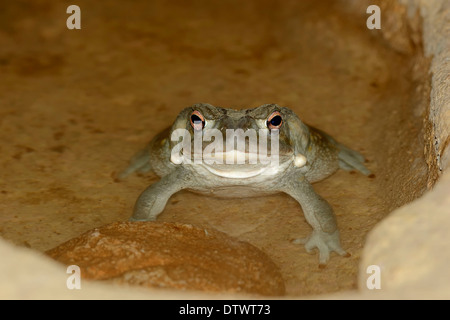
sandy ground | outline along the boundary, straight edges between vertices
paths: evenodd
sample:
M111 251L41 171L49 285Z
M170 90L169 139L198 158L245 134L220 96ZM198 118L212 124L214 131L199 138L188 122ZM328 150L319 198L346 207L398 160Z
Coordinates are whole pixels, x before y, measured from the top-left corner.
M300 206L286 195L236 200L215 199L186 192L174 194L159 220L208 225L253 244L267 253L282 270L288 294L297 295L326 293L356 288L358 264L366 233L392 209L420 195L426 186L426 167L422 157L421 118L424 107L410 108L413 72L410 57L395 52L384 46L365 25L365 19L340 12L335 1L283 1L282 6L276 1L157 1L109 2L76 1L82 11L82 30L67 30L66 25L68 3L52 1L10 1L0 3L0 208L0 235L17 244L44 251L95 227L129 218L136 198L151 183L159 179L154 175L135 175L122 182L115 182L115 175L126 167L130 158L158 132L169 125L181 109L196 102L205 102L224 107L247 108L267 103L276 103L292 108L305 122L327 131L338 140L363 153L369 160L367 165L375 174L375 178L342 171L315 185L315 190L331 203L338 218L343 246L352 256L345 259L334 254L326 269L318 269L318 255L308 255L302 246L291 243L292 239L305 237L312 231L303 217ZM403 198L393 197L404 188L416 191ZM405 186L401 175L415 173Z

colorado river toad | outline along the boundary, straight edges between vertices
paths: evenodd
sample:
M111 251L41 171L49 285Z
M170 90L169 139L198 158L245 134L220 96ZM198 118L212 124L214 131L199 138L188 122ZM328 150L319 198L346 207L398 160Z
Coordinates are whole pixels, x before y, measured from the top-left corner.
M315 192L311 184L329 176L340 168L347 170L357 170L368 176L371 172L363 165L364 157L360 154L339 143L327 134L303 123L292 110L273 104L268 104L252 109L239 110L225 109L206 104L196 104L182 110L171 127L158 134L146 147L133 158L129 167L119 177L123 178L135 171L145 172L153 169L162 179L150 186L138 197L131 221L154 221L163 210L169 198L175 193L183 189L223 197L241 197L256 196L284 192L298 201L302 208L306 219L313 229L312 234L304 241L305 247L308 252L315 248L319 249L319 262L322 266L326 264L332 251L345 256L346 252L341 246L335 215L329 203ZM251 134L244 138L244 149L239 147L233 138L231 144L223 138L231 132L240 132L253 132L259 144L258 149L250 146ZM270 152L266 153L268 161L251 162L252 157L269 145L267 140L277 136L276 144L271 145ZM180 150L180 137L186 140L185 148ZM202 152L210 149L213 141L216 148L212 153ZM246 161L239 163L235 160L240 155ZM215 160L231 159L235 161L212 161L211 154ZM209 131L215 132L213 140Z

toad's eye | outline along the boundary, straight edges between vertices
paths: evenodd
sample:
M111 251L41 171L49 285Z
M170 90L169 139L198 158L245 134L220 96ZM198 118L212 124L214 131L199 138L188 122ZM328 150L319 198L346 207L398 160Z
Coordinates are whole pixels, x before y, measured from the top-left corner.
M190 117L190 123L194 130L201 130L204 128L205 124L205 120L202 114L198 111L193 111Z
M283 121L282 120L281 114L277 111L274 111L267 119L267 124L266 122L267 128L268 128L272 130L275 129L279 129L281 126Z

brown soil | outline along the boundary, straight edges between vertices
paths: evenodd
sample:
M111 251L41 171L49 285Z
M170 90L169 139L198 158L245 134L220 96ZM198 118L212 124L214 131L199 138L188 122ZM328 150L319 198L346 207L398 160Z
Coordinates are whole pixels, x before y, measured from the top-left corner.
M159 221L208 225L252 244L266 252L281 269L288 294L297 295L325 293L356 288L358 265L366 233L391 210L421 195L427 184L427 168L423 154L424 149L422 124L427 102L423 97L427 92L428 79L426 61L421 58L419 46L411 55L393 50L365 25L367 14L342 13L337 1L278 1L272 0L238 1L143 1L76 1L82 12L82 30L66 29L66 4L55 1L2 1L0 9L0 166L0 235L14 243L45 251L92 228L129 218L136 198L144 188L158 179L155 175L133 176L122 182L115 182L115 174L125 168L131 156L158 132L171 123L182 108L197 102L205 102L224 107L246 108L268 103L276 103L292 108L305 122L327 131L338 140L363 153L369 160L367 165L375 174L374 178L342 171L315 185L315 189L334 207L340 227L343 247L353 255L347 259L334 255L326 269L318 269L318 255L308 255L302 246L291 243L292 239L307 236L311 231L297 202L285 195L251 199L223 200L182 192L172 197Z

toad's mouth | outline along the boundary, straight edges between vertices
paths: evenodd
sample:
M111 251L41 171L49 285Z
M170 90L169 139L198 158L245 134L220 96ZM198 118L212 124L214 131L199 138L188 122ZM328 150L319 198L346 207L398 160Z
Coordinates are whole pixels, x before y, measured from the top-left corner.
M239 179L243 179L255 177L261 175L275 175L284 171L291 163L300 168L306 164L306 158L300 155L295 157L292 153L280 155L260 155L256 153L252 153L233 150L226 152L218 152L211 154L193 154L192 158L186 157L180 154L178 158L172 154L171 162L176 163L183 163L189 165L202 167L214 175L226 178Z
M275 171L272 174L276 174L277 170L270 170L266 167L261 167L257 169L249 170L247 167L246 170L239 169L238 165L233 165L233 169L228 166L225 170L212 166L208 165L204 165L204 169L205 168L211 173L217 176L234 179L243 179L255 177L264 174L271 175L271 172L271 171Z

